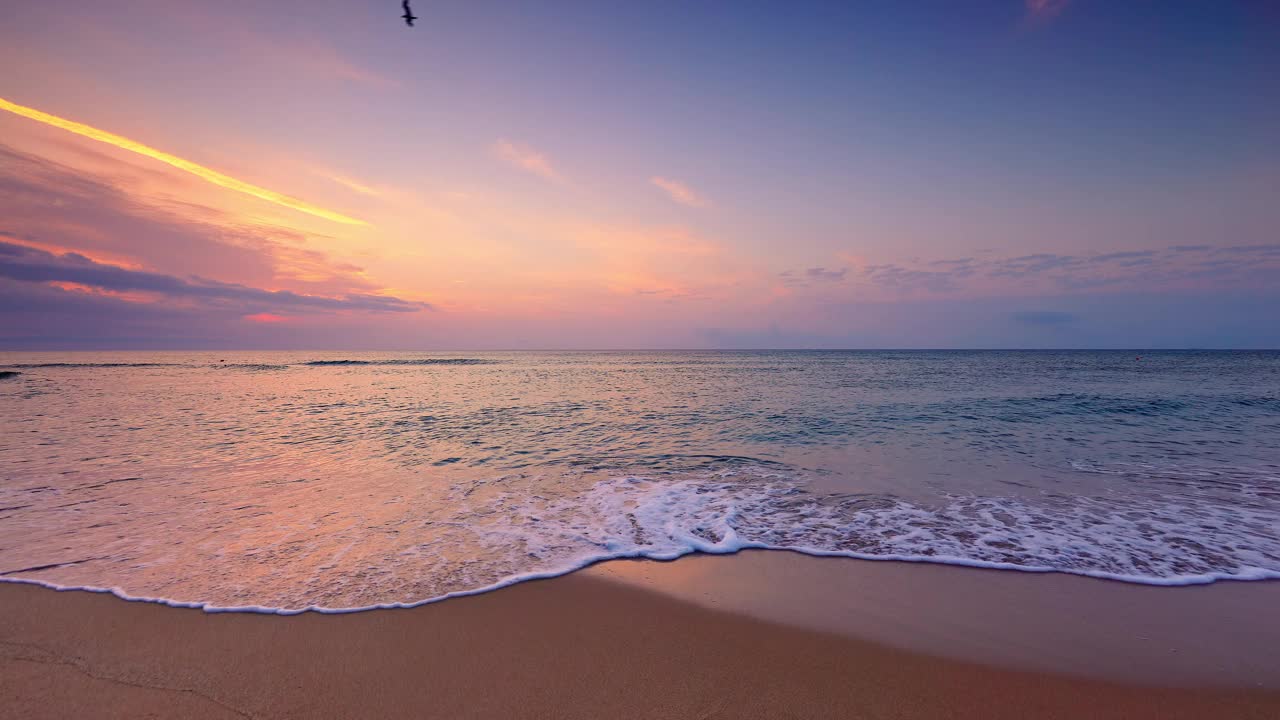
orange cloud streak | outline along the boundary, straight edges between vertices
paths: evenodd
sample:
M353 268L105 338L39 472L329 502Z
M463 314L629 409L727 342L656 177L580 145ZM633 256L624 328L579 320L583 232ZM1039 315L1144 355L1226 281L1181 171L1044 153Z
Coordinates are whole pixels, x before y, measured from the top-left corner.
M286 195L239 180L200 165L115 134L14 103L0 96L0 109L55 127L157 160L197 176L213 184L328 220L349 225L367 225L367 223Z
M263 313L252 314L243 316L244 320L257 323L279 323L286 322L291 318L275 314L263 312Z

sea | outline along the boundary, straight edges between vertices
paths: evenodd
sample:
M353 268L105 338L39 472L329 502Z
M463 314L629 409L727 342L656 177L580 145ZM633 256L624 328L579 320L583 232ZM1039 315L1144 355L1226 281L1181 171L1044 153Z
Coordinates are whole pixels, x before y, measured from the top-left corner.
M0 581L85 589L213 611L332 612L415 605L565 573L614 558L674 559L693 553L729 553L754 547L869 560L967 565L1016 572L1060 572L1155 586L1280 578L1280 352L1132 351L672 351L668 352L204 352L0 353Z

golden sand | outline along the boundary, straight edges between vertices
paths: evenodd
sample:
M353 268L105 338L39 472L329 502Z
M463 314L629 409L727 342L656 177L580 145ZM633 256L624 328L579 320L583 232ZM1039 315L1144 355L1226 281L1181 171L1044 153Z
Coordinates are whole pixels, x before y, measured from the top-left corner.
M894 649L849 637L781 625L695 605L638 588L579 574L407 610L382 610L343 615L208 614L82 592L57 592L33 586L0 585L0 704L7 718L109 717L274 718L343 717L492 718L1280 718L1280 694L1273 691L1155 688L990 667Z

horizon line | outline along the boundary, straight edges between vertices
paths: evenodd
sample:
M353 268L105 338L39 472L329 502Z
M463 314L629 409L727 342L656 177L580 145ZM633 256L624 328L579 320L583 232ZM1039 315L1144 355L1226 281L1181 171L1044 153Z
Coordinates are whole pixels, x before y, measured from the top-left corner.
M708 348L600 348L578 347L554 348L506 348L486 349L472 348L450 349L387 349L365 348L332 349L310 348L195 348L171 347L167 348L107 347L35 349L12 349L0 348L0 353L144 352L159 353L233 353L256 352L305 353L422 353L426 354L491 353L582 353L727 352L1280 352L1280 347L1221 347L1199 346L1159 347L1116 347L851 347L829 348L796 347Z

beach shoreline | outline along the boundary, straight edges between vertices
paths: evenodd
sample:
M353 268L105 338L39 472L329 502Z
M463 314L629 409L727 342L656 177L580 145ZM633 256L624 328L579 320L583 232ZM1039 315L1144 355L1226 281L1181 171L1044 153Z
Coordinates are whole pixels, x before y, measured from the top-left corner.
M1275 649L1280 646L1280 627L1270 619L1280 602L1280 580L1222 581L1186 586L1155 586L1055 572L1030 572L929 563L814 556L792 551L746 550L730 555L693 554L670 562L619 559L583 569L583 574L649 590L715 610L731 612L800 628L832 633L912 652L999 667L1155 686L1267 688L1280 691L1280 678Z
M609 566L416 608L333 615L310 613L286 617L246 613L218 614L121 600L111 595L0 584L0 693L11 712L20 717L134 717L149 716L286 718L305 717L724 717L1039 717L1264 718L1280 714L1280 692L1275 689L1164 687L992 666L898 648L870 640L775 622L691 602L667 592L600 575ZM720 557L719 567L758 577L758 560ZM645 572L664 574L701 569L686 561L650 563ZM904 565L899 571L923 577L928 568ZM766 560L795 566L794 556Z

